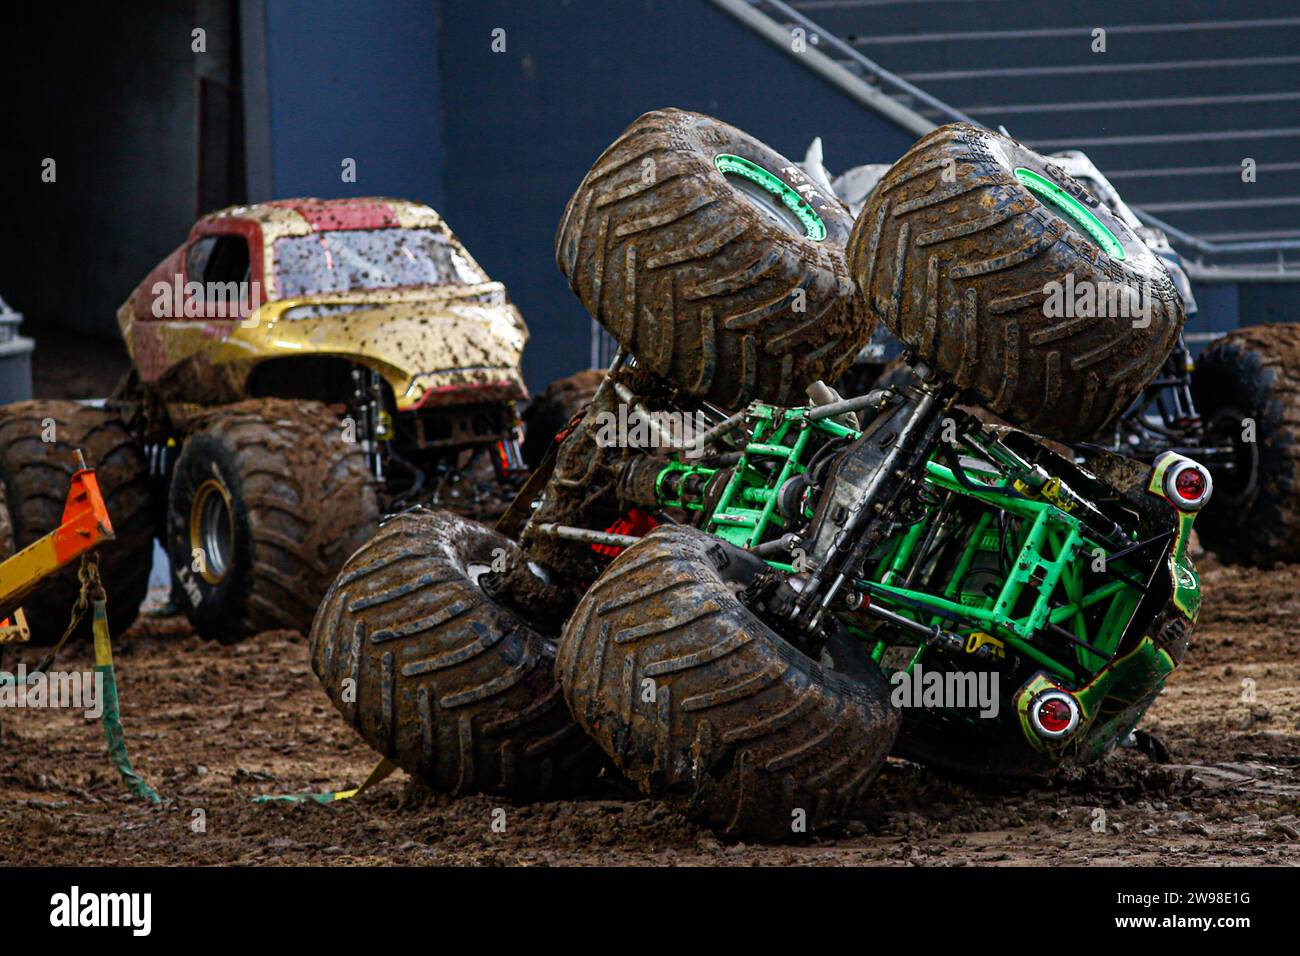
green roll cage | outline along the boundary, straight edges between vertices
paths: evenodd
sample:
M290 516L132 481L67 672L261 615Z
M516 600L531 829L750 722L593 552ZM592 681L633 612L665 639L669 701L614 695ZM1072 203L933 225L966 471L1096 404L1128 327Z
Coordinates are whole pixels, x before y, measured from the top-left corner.
M853 582L860 597L916 622L960 636L968 653L989 647L998 658L1015 651L1041 668L1039 681L1079 690L1087 720L1097 715L1110 689L1130 686L1138 673L1146 675L1140 683L1161 680L1174 666L1160 661L1154 644L1144 635L1121 654L1121 643L1158 561L1167 561L1174 580L1174 600L1186 617L1194 619L1199 603L1198 583L1186 553L1193 515L1171 508L1171 530L1144 545L1130 528L1121 543L1092 530L1079 500L1057 477L1036 484L1026 480L1030 465L1000 442L969 429L927 459L923 484L930 497L919 513L899 522L872 551L864 568L870 574ZM810 453L829 441L858 439L863 433L832 419L810 417L811 408L784 409L755 403L746 414L749 433L724 487L711 505L681 492L686 486L706 487L722 469L703 462L672 461L657 475L656 490L660 506L706 512L703 530L739 547L752 549L782 536L790 524L778 506L778 493L789 480L807 471ZM881 665L890 645L917 645L902 669L910 673L930 650L930 645L889 627L848 616L849 631L869 644L873 659ZM797 553L765 562L784 572L807 571L806 555ZM1164 498L1160 478L1178 456L1171 455L1154 470L1147 491ZM954 525L941 550L935 547L936 525L943 511ZM1098 679L1112 667L1121 671ZM983 588L970 584L983 577Z

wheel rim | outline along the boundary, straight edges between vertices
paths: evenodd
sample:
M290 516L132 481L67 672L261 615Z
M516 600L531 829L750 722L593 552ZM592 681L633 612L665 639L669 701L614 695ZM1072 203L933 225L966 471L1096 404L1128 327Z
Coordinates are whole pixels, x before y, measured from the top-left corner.
M756 163L732 154L718 154L714 161L715 166L733 188L737 189L760 213L793 235L819 242L825 239L827 232L825 224L809 203L784 181Z
M189 529L191 554L197 549L204 554L204 567L199 576L209 583L218 584L228 575L233 553L234 531L230 495L223 483L216 479L208 479L199 486L191 507Z
M1127 257L1122 243L1114 234L1090 209L1051 180L1029 169L1018 167L1014 172L1016 179L1039 199L1074 227L1097 243L1109 257L1122 261Z

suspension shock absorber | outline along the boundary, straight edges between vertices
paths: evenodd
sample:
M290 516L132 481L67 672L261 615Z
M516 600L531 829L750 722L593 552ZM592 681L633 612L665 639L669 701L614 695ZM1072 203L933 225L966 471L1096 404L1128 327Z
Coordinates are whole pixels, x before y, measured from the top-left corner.
M351 374L353 389L353 406L356 411L356 437L366 457L367 464L377 481L384 481L384 465L380 443L390 437L389 423L384 404L383 382L379 375L370 369L353 368Z
M1176 420L1174 424L1182 426L1200 420L1190 388L1190 376L1194 366L1182 335L1180 334L1175 348L1165 363L1175 383L1174 387Z
M792 619L797 629L810 631L819 627L824 616L849 576L870 551L876 536L869 533L873 521L887 512L902 490L918 478L917 465L929 454L941 423L941 413L947 404L945 391L939 384L929 382L930 374L923 364L917 369L922 381L904 403L892 412L882 412L875 431L859 440L867 444L864 450L874 454L888 435L892 438L885 452L873 466L870 476L833 541L825 560L816 567L793 605Z
M1029 496L1043 498L1067 513L1075 514L1090 530L1111 547L1122 548L1128 543L1124 531L1115 521L1108 517L1092 502L1076 492L1060 478L1049 476L1042 466L1030 463L1000 441L987 439L968 433L965 438L969 444L990 460L1008 469L1016 476L1015 489Z

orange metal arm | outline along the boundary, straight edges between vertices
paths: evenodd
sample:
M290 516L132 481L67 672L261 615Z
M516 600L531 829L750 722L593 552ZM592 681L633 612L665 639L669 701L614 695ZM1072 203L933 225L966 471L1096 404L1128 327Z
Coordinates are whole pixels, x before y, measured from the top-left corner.
M100 544L115 537L111 522L93 469L81 468L73 474L60 527L0 563L0 622L15 610L21 601L46 579Z

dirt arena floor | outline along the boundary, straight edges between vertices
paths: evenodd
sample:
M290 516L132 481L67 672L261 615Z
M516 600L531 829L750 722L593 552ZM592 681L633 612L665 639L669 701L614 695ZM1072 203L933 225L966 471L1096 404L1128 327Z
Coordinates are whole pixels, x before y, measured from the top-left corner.
M1222 567L1203 556L1204 614L1187 659L1142 726L1168 749L1168 762L1159 763L1137 750L1121 751L1093 769L1068 774L1043 787L1015 791L974 789L892 759L870 792L871 812L839 836L785 846L730 845L692 824L669 805L638 798L613 781L600 784L587 800L514 806L486 796L453 801L423 792L399 773L357 800L320 804L254 804L257 795L338 789L361 782L376 758L338 717L309 670L304 637L276 631L236 647L221 647L199 640L180 618L143 619L116 643L126 735L136 767L167 800L158 808L128 797L106 757L100 724L68 711L0 710L0 865L25 864L741 865L870 864L956 866L982 863L1300 865L1300 566L1264 572ZM66 669L93 666L88 647L69 656ZM492 828L498 809L504 810L504 833Z

